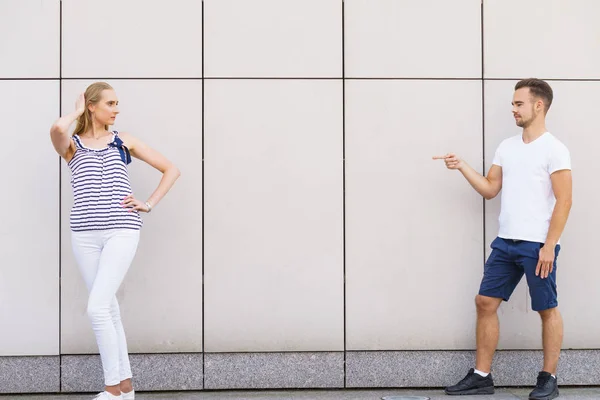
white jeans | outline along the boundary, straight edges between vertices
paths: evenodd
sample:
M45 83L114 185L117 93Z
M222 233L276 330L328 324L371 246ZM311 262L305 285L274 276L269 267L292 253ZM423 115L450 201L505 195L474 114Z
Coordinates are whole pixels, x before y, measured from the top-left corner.
M87 313L91 321L96 338L101 358L106 386L117 385L121 381L132 377L125 334L121 320L119 306L116 297L116 293L126 274L135 255L139 240L140 231L128 229L114 229L97 231L72 232L72 245L75 258L89 291Z

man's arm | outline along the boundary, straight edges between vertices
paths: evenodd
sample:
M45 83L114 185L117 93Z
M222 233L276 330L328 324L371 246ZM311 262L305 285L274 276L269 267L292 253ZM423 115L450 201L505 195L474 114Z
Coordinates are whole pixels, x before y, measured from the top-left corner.
M448 154L444 156L437 156L433 157L434 160L443 159L448 169L456 169L460 171L474 189L486 199L489 200L497 196L502 187L502 168L496 164L492 165L488 173L487 178L483 176L462 160L458 158L455 154Z
M562 171L557 171L551 175L552 188L556 199L556 202L551 219L550 225L545 244L555 247L559 239L562 234L568 218L572 204L572 176L570 170L560 170Z
M556 199L556 203L553 211L547 236L545 243L540 252L540 257L536 271L536 275L541 274L541 278L546 278L553 269L555 250L556 245L564 230L570 211L572 204L572 177L571 170L560 170L553 173L551 177L552 188Z

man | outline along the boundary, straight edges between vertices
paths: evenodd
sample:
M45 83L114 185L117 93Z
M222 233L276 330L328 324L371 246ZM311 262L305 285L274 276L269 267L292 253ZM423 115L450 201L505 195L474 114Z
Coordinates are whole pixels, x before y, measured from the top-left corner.
M494 394L494 384L490 372L494 353L498 343L499 327L497 311L502 301L507 301L524 274L529 287L532 309L540 313L542 324L542 338L544 357L543 369L538 375L536 388L530 393L529 399L553 399L559 395L556 372L563 335L563 323L558 308L556 285L556 261L560 248L559 240L567 221L572 202L571 164L569 151L558 139L546 130L545 117L553 99L553 91L547 83L538 79L527 79L516 83L512 105L512 112L518 126L523 128L522 133L504 140L497 149L487 177L481 175L454 154L437 157L433 159L443 159L448 169L459 170L475 190L488 200L494 198L502 189L499 234L491 245L492 251L485 265L479 293L476 297L477 318L476 337L476 365L460 382L445 389L447 395Z

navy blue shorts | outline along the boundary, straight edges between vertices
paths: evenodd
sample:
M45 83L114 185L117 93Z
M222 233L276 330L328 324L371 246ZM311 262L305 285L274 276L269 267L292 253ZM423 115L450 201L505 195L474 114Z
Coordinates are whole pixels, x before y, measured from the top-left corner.
M535 271L539 258L539 252L544 243L524 241L518 241L497 237L491 244L492 251L485 265L484 272L479 292L480 295L502 299L507 302L511 295L525 273L531 298L531 306L534 311L542 311L558 306L556 283L557 258L560 250L560 245L556 245L553 271L547 277L543 279L535 275Z

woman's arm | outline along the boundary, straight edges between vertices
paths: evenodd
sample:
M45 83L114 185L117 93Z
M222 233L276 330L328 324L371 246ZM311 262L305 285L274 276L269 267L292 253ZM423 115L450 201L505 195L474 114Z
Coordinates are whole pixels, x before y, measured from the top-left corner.
M180 175L180 171L176 166L160 153L147 145L137 138L127 133L119 133L121 138L130 151L131 155L145 162L161 172L163 176L157 188L147 200L151 208L155 207L167 193L171 188ZM128 203L126 199L125 205L141 211L149 212L145 203L135 204L135 199L131 198Z
M57 153L67 161L70 159L75 149L74 144L68 132L70 125L82 115L85 110L85 100L83 92L76 102L76 111L60 118L52 125L50 132L52 143Z

